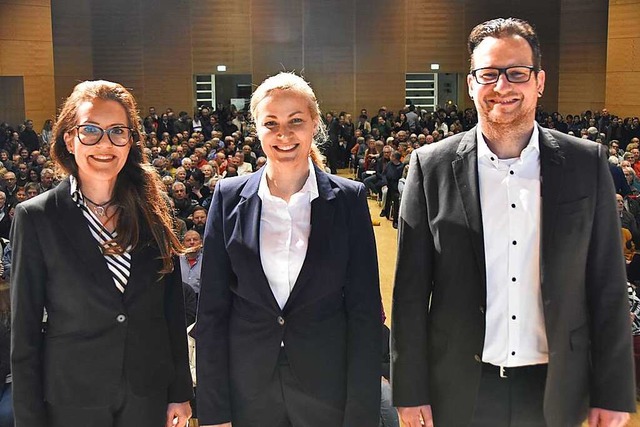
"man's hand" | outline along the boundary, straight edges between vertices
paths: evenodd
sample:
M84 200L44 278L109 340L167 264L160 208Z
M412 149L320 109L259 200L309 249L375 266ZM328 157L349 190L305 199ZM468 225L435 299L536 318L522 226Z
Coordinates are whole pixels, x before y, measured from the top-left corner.
M219 424L213 425L200 425L200 427L232 427L232 423L228 422L230 423Z
M167 409L167 414L166 427L185 427L188 421L192 414L192 411L189 402L184 402L180 403L169 403Z
M588 419L589 427L625 427L630 418L630 413L613 411L600 408L590 408Z
M398 407L397 409L401 419L405 427L434 427L432 416L431 405L422 405L424 406L412 407Z

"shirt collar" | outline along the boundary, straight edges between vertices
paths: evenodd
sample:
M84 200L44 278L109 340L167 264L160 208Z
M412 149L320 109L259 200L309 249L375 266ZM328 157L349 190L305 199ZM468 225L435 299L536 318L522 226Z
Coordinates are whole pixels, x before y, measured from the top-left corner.
M80 190L77 179L72 175L69 176L70 186L70 192L71 196L75 203L79 206L84 203L81 191Z
M530 155L530 153L535 153L539 156L539 132L538 128L534 123L533 131L529 141L527 145L521 153L520 158L524 159ZM497 157L491 150L488 146L481 131L479 126L476 133L477 135L477 151L478 159L482 159L484 157L490 158L492 157L497 159Z
M308 158L309 173L304 185L296 194L302 194L309 193L309 202L311 202L319 196L316 173L312 160ZM271 194L268 186L266 169L262 174L258 190L258 195L263 202L269 198L275 198Z

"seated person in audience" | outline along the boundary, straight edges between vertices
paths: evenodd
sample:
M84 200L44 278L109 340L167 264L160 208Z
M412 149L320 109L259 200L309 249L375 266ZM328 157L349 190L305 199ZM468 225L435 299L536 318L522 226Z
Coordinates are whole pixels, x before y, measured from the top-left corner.
M11 226L12 220L8 213L8 209L9 207L6 202L6 196L4 192L0 191L0 238L8 239Z
M216 164L218 165L218 174L224 176L225 176L228 162L227 163L226 155L224 151L221 151L217 152L214 159Z
M267 160L266 157L262 156L256 160L256 171L263 167L266 163Z
M16 202L15 205L16 205L27 200L27 195L26 191L24 187L18 187L15 193L15 198Z
M193 211L191 222L192 222L191 229L197 232L202 236L205 228L207 216L207 209L202 206L196 206ZM206 190L209 190L208 186Z
M200 276L202 257L202 237L196 230L188 230L185 234L183 240L183 245L189 250L185 255L181 255L180 258L182 277L182 282L190 286L196 294L200 294Z
M631 232L632 239L636 247L640 247L640 232L638 226L634 217L630 212L625 209L624 200L621 194L616 194L616 197L618 213L620 219L621 227L627 229Z
M39 193L38 184L37 184L33 182L29 182L24 187L27 199L27 200L32 198L38 195Z
M198 169L194 169L191 174L188 180L188 183L191 189L190 194L190 198L198 204L202 206L202 202L209 196L209 189L205 185L205 180L204 173Z
M382 150L383 156L376 163L375 174L372 175L364 179L364 184L366 188L374 194L381 195L381 190L386 184L386 179L384 175L385 168L390 161L391 155L394 149L390 146L385 146Z
M18 168L16 179L17 179L17 182L16 182L18 186L24 186L29 180L29 169L26 163L20 163L17 168Z
M375 173L377 160L381 156L384 145L381 141L377 141L372 138L367 143L368 147L364 155L364 161L360 177L362 181Z
M184 183L176 181L172 186L172 196L175 206L176 216L184 220L189 217L192 213L194 208L197 204L197 202L193 201L188 197L186 187Z
M632 167L628 166L626 167L622 167L623 173L628 184L630 188L630 194L636 196L640 194L640 179L636 176L635 172Z
M238 176L241 176L249 174L253 172L253 168L251 164L245 161L245 154L241 151L237 151L234 155L231 160L236 168Z

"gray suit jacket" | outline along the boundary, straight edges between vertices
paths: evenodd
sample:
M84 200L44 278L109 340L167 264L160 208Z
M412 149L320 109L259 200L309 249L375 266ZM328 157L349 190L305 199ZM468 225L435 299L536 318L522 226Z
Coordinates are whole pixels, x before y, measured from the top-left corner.
M486 277L477 165L476 133L476 128L413 152L400 210L398 259L392 311L392 374L394 406L432 404L435 426L466 426L471 420L480 379L485 327ZM542 218L541 241L541 287L549 352L549 362L544 404L545 419L550 427L580 425L589 407L635 412L635 400L632 349L624 263L612 180L603 146L540 128Z

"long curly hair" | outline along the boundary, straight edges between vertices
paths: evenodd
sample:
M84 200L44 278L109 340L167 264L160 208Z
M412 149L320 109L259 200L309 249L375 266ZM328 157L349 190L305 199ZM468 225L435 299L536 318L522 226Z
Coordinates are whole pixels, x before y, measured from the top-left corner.
M164 187L156 171L149 163L138 141L141 134L139 115L136 101L130 92L120 84L102 80L82 82L75 87L72 93L64 102L53 129L54 140L51 155L62 174L73 175L82 184L79 177L77 164L74 156L68 151L63 137L77 125L77 110L82 103L97 99L115 101L124 107L128 120L128 126L134 129L131 148L124 166L117 176L114 192L114 204L119 207L120 213L116 227L117 236L113 242L106 242L103 249L106 253L122 253L124 248L147 244L152 239L160 250L163 267L160 273L170 273L173 269L172 256L185 251L173 230L173 222L169 207L163 196Z

